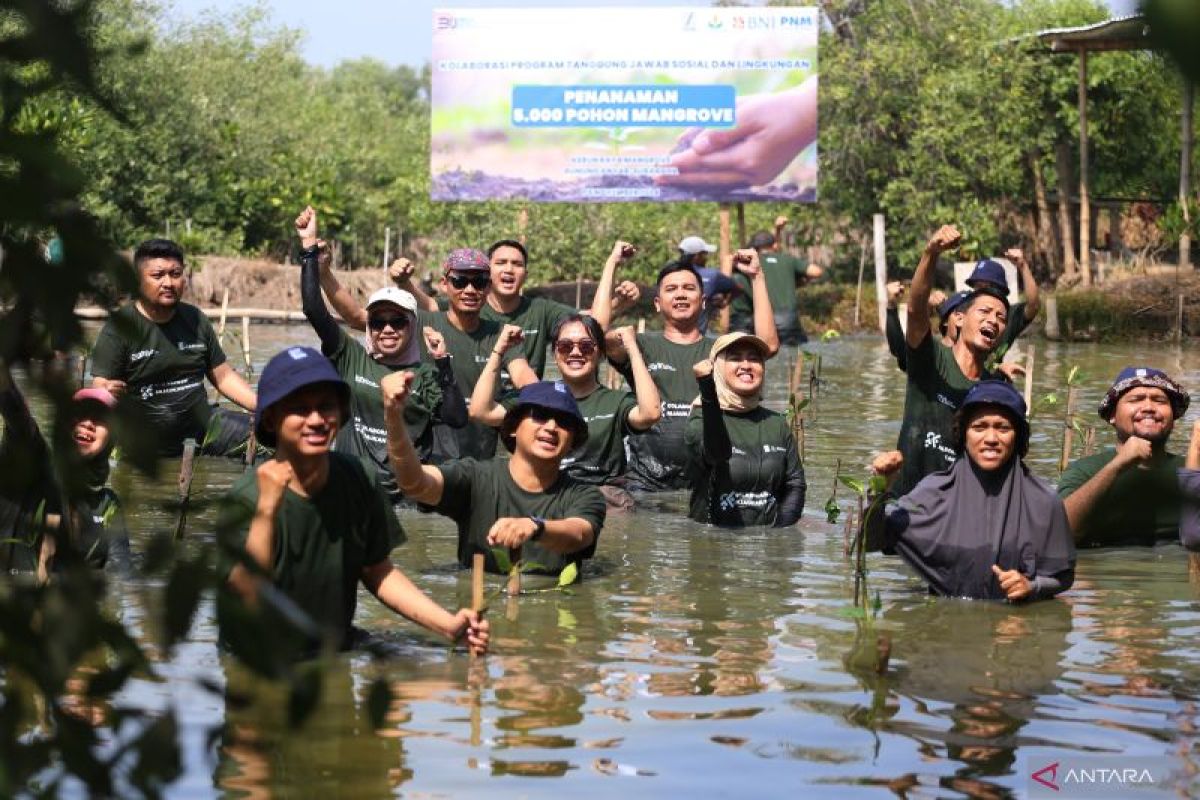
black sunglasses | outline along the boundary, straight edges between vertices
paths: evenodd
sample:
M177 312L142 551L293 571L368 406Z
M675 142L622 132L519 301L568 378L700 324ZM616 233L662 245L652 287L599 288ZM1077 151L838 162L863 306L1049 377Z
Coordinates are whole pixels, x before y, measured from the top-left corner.
M553 419L558 427L571 431L573 431L577 422L574 418L566 414L537 406L530 406L528 413L530 419L537 424L544 424Z
M590 339L573 340L561 339L555 342L555 349L558 354L564 356L568 356L577 348L583 357L590 357L597 349L596 342Z
M369 328L374 331L383 331L386 327L391 326L393 330L398 331L405 329L409 324L409 320L407 316L401 315L400 316L378 317L369 317L368 322Z
M473 287L477 290L482 290L488 287L490 283L490 276L483 274L464 275L451 273L447 276L447 280L454 289L459 290L463 290L469 285Z

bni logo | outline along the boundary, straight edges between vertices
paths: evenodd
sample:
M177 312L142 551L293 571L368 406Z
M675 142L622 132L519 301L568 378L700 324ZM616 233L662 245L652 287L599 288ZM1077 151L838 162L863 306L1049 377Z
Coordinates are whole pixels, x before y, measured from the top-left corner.
M435 14L434 21L434 26L436 31L455 30L463 30L474 26L475 20L469 17L457 15L449 13Z

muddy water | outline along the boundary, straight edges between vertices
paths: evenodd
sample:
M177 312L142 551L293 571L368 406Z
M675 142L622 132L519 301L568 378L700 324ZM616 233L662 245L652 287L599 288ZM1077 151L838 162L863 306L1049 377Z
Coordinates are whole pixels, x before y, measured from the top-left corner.
M181 716L187 751L185 776L171 789L177 796L242 795L375 797L390 794L610 797L614 795L881 796L910 789L918 796L999 796L1029 792L1031 771L1086 754L1116 768L1166 759L1179 773L1196 768L1200 605L1180 546L1081 553L1075 588L1062 599L1025 607L930 599L897 559L870 556L870 581L882 604L876 627L892 638L890 666L882 676L873 670L875 641L847 613L852 587L841 528L823 518L838 459L844 472L861 474L872 452L895 443L904 383L879 340L848 337L808 348L823 355L823 383L806 436L809 491L805 518L795 530L716 531L685 520L683 495L658 496L633 515L609 517L592 574L570 593L550 592L491 602L494 654L477 665L362 597L358 623L387 643L396 655L381 664L351 653L328 671L321 707L301 733L286 733L284 700L268 688L252 684L218 656L211 601L204 604L189 641L160 666L163 683L136 682L120 702L147 707L174 706ZM1150 360L1200 388L1200 356L1195 348L1038 344L1035 394L1057 390L1074 364L1081 367L1081 408L1093 410L1105 385L1122 365ZM412 512L402 518L410 541L393 555L405 571L444 605L466 602L470 582L453 568L455 534L449 520ZM171 523L154 503L172 492L118 471L137 540ZM156 586L136 583L119 590L114 610L149 641ZM1035 418L1031 462L1047 478L1055 475L1062 423L1044 414ZM384 731L370 730L365 689L377 675L387 675L396 696ZM305 327L254 327L257 366L283 344L313 339ZM196 475L200 498L217 497L241 471L232 462L206 461ZM197 687L196 676L214 679L236 694L251 688L258 703L242 710ZM781 408L787 367L779 360L769 367L770 402ZM195 514L190 528L197 542L211 537L212 510ZM1158 788L1162 796L1190 791L1185 779ZM209 730L224 728L209 749Z

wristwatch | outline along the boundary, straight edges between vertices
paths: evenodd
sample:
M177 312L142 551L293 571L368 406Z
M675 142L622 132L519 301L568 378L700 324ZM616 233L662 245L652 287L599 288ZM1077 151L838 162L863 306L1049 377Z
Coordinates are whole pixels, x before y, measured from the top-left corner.
M534 515L530 515L529 518L535 525L535 530L530 539L530 541L537 541L543 536L546 526L546 522L544 518Z

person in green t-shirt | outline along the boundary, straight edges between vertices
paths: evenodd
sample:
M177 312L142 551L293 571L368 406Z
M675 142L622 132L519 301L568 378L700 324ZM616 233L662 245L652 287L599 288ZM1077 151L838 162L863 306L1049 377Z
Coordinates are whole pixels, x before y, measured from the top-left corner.
M758 252L762 270L765 275L776 327L781 341L788 344L802 344L808 339L798 318L797 288L808 281L818 279L823 272L817 265L805 265L801 260L780 251L783 230L789 219L781 215L775 221L775 232L757 231L747 245ZM753 317L753 295L749 280L744 275L734 275L736 289L731 307L730 330L748 331Z
M494 549L508 550L511 563L537 564L533 572L557 575L570 564L578 566L593 555L605 517L605 500L598 489L563 474L559 465L573 448L586 445L589 431L569 390L560 382L536 382L523 388L500 428L500 436L512 458L483 462L468 458L425 467L418 460L405 430L403 412L413 378L409 373L393 373L382 380L391 461L403 494L454 519L458 527L458 563L470 567L475 552L484 554L489 572L502 573Z
M630 466L627 487L632 490L656 492L688 488L686 471L687 455L684 445L684 428L698 389L691 367L706 357L713 340L700 333L699 322L703 306L701 278L693 266L673 260L658 273L655 306L663 322L663 332L637 334L636 341L659 393L662 405L662 419L642 436L629 438ZM755 300L755 334L767 344L772 355L778 350L779 343L765 281L759 266L757 253L752 250L739 250L735 256L736 269L751 278ZM611 363L633 384L629 358L621 337L611 330L606 335L606 352Z
M1178 473L1185 466L1183 457L1166 450L1175 422L1184 416L1191 400L1183 388L1162 371L1147 367L1127 367L1119 374L1098 407L1099 416L1113 427L1118 446L1074 461L1061 475L1057 492L1064 500L1075 541L1080 547L1136 544L1151 545L1158 541L1178 540L1181 498Z
M222 640L240 653L252 652L256 658L275 658L277 647L290 658L309 656L321 642L347 649L353 644L353 621L360 583L391 610L454 641L464 635L471 649L482 654L488 647L488 626L474 610L446 611L420 591L387 557L393 543L404 535L372 468L348 454L330 452L335 436L349 417L350 389L326 358L309 347L291 347L275 355L264 368L259 382L260 404L255 420L255 432L262 443L275 449L274 457L237 481L227 496L217 533L222 547L221 571L230 591L222 592L218 605ZM255 613L265 602L271 606L264 614ZM266 582L277 592L263 591ZM263 647L273 652L254 653Z
M1011 305L1004 337L996 352L996 358L1002 358L1025 329L1034 321L1040 311L1039 287L1034 277L1029 263L1020 248L1009 248L1004 255L1017 267L1027 300ZM990 289L1006 297L1010 294L1005 270L1000 263L991 259L985 259L978 262L965 282L972 290Z
M688 419L685 439L688 453L691 491L689 516L696 521L726 527L768 526L785 527L793 525L801 518L807 485L792 430L785 416L760 406L768 348L764 341L740 331L723 335L714 342L707 358L693 367L699 386L699 402Z
M180 300L187 283L183 252L176 243L163 239L144 241L135 251L134 262L139 278L138 297L112 314L99 333L92 354L93 387L106 389L115 396L127 395L143 415L157 441L160 455L173 456L182 453L184 440L191 438L201 443L201 454L238 455L250 430L250 419L247 415L210 407L203 381L206 375L220 393L248 411L255 409L255 393L241 375L229 365L211 324L201 310Z
M528 272L529 253L520 241L506 239L494 243L486 250L491 272L491 288L481 315L483 319L520 326L522 332L525 357L539 380L543 377L550 331L564 318L578 313L575 308L543 297L531 297L523 294ZM636 303L641 294L635 283L625 281L615 287L611 284L611 275L618 265L633 257L636 249L624 242L617 242L603 270L590 313L606 329L613 316ZM607 287L604 282L606 274L610 276Z
M96 388L79 389L73 396L71 407L71 439L73 446L64 464L55 465L56 459L4 362L0 360L0 413L5 425L0 444L0 522L0 570L7 574L35 574L39 582L47 581L51 572L74 558L92 567L123 575L130 569L130 547L120 500L108 484L109 458L114 446L109 420L117 401L108 391ZM65 500L74 511L70 516L61 513Z
M886 287L887 295L885 337L889 352L896 360L897 366L902 372L906 371L906 347L904 330L900 320L898 302L903 297L905 290L904 284L898 281L890 281ZM940 335L934 341L947 347L952 347L957 334L957 329L951 330L952 321L951 312L970 296L970 292L958 292L948 297L941 290L933 289L930 294L928 305L937 309L939 320L938 330Z
M402 368L416 372L412 401L407 408L409 431L423 460L432 458L433 424L441 422L454 429L466 425L466 408L440 334L430 328L425 331L426 346L434 358L434 364L421 364L417 331L417 302L409 292L391 285L373 292L366 305L368 331L363 343L352 338L334 321L320 295L319 260L328 257L328 249L317 237L318 230L316 212L309 206L294 221L301 243L301 294L304 313L321 340L321 349L351 388L351 423L340 431L334 449L372 461L394 504L402 500L389 467L379 382L384 375Z
M633 510L633 498L618 484L627 469L625 446L626 437L640 435L659 421L661 414L659 394L637 345L636 335L631 327L618 328L615 333L622 340L629 357L635 392L613 390L601 385L598 376L604 334L598 321L589 316L573 314L559 321L551 331L551 341L559 373L575 400L588 428L586 444L576 448L562 461L561 468L565 474L583 483L599 486L610 510ZM471 398L470 411L472 418L495 427L502 426L508 411L518 403L517 393L508 393L496 401L495 387L499 377L500 355L489 360ZM520 328L507 326L496 348L501 351L517 338Z
M956 457L952 444L954 415L971 387L987 375L986 365L992 353L1002 342L1007 319L1007 300L986 289L976 291L950 314L951 322L960 331L952 347L939 346L932 333L928 305L936 262L940 254L958 246L962 236L952 225L940 228L928 241L911 283L907 328L905 335L907 376L904 416L897 446L903 455L903 466L896 488L897 495L907 494L925 475L952 467Z

